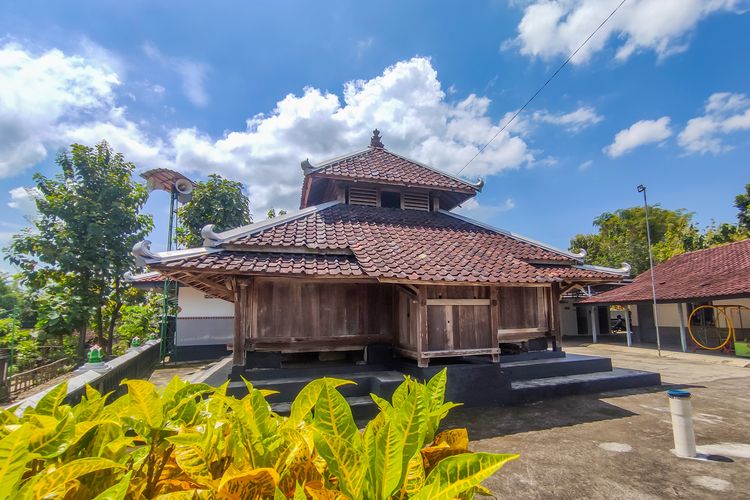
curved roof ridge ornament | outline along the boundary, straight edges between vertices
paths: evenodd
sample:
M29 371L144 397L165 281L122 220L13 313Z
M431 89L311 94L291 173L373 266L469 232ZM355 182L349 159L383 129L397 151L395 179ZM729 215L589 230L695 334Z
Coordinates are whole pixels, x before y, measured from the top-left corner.
M215 232L215 224L208 224L201 229L201 236L203 239L204 246L212 247L217 246L221 243L222 239L220 235Z
M142 240L134 245L131 252L134 257L136 261L136 265L141 266L145 265L147 260L159 259L159 256L150 250L151 241L147 240Z
M303 171L304 175L309 173L316 168L310 163L309 158L306 158L305 160L301 162L301 167Z
M481 192L481 191L485 184L485 182L484 178L480 176L481 177L478 177L476 182L474 183L469 182L470 185L478 191Z
M577 258L583 259L587 256L587 252L585 249L581 248L578 253L573 253L571 250L571 255L572 255Z
M617 270L619 271L623 274L629 276L633 267L630 264L626 262L621 262L621 267Z

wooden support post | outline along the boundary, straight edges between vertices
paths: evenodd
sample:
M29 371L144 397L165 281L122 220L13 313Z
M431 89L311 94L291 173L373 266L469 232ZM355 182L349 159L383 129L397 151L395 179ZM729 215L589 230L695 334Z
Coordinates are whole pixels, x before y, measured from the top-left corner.
M549 291L549 303L550 311L548 316L549 320L549 328L553 335L553 351L562 350L562 335L560 319L561 318L560 307L560 298L561 292L559 283L553 283Z
M592 333L592 337L593 343L597 343L597 339L599 332L598 306L591 306L590 313L591 313Z
M248 282L239 280L236 278L233 279L233 294L235 309L233 341L233 365L236 367L244 367L246 358L246 340L248 321Z
M683 303L676 303L679 320L680 337L681 343L681 347L683 352L687 352L687 339L685 323L685 316L683 310Z
M493 343L493 347L498 347L499 343L498 340L499 318L499 288L494 286L490 288L490 318L491 340ZM500 360L500 353L494 354L491 355L493 363L498 363Z
M627 346L630 347L632 346L632 330L629 305L625 305L625 318L626 330Z
M427 312L427 301L425 289L420 285L417 289L417 363L420 368L427 367L430 360L422 355L428 347L428 335Z

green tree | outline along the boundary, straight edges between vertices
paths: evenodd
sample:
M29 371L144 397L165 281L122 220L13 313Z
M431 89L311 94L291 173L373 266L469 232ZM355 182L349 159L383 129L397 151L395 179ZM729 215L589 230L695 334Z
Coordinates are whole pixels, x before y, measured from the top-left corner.
M579 234L571 239L570 246L571 251L587 250L587 262L592 264L617 267L623 262L631 264L635 275L649 269L648 245L646 233L645 210L642 206L616 210L614 213L604 213L594 219L593 224L599 231L595 234ZM661 262L677 254L700 247L699 232L692 223L693 214L684 210L668 210L652 205L649 209L651 232L655 262Z
M736 196L735 198L734 205L738 211L737 217L739 226L750 232L750 183L745 186L745 192Z
M287 211L281 208L277 214L276 210L274 208L270 208L267 213L267 218L272 219L270 218L275 218L278 214L278 216L282 216L287 214Z
M249 198L245 195L242 183L228 180L217 174L210 174L206 182L197 182L193 194L192 199L179 208L177 214L179 225L177 229L177 242L186 247L194 247L202 245L203 240L200 234L203 227L208 224L215 224L217 232L245 225L252 222L249 205Z
M134 243L145 237L152 227L152 217L139 213L148 196L145 187L134 182L131 176L136 166L125 160L122 154L116 153L104 141L92 148L77 144L72 145L70 151L61 151L56 161L62 172L51 178L37 173L33 177L40 194L36 201L38 215L33 222L33 228L28 228L14 237L7 257L12 263L20 267L24 280L31 289L40 289L51 283L64 283L68 293L77 298L83 311L76 327L79 333L78 351L80 356L84 356L86 331L93 320L99 342L104 343L105 323L103 319L103 309L110 300L118 301L124 289L121 282L123 273L134 266L131 250ZM111 347L111 333L107 343Z

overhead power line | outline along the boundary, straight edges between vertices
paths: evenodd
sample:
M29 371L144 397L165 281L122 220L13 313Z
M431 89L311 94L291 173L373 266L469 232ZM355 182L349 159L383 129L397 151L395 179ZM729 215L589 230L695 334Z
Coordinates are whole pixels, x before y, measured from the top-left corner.
M572 59L596 34L614 15L627 0L622 0L615 8L597 27L568 57L551 75L544 83L512 116L490 140L456 173L459 174L467 167L516 119L516 118L547 86Z

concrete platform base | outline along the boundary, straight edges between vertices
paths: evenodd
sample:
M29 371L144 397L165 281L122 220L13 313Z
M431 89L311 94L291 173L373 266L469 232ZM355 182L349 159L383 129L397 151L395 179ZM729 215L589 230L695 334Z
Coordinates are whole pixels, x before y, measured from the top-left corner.
M422 381L429 379L441 370L447 368L446 400L463 403L464 407L489 407L510 405L574 394L591 393L660 385L659 373L622 369L613 369L610 358L572 354L554 353L554 356L538 356L534 359L503 361L497 363L460 360L420 368L411 360L395 359L388 363L369 364L316 363L278 368L256 368L233 372L228 392L238 397L246 395L246 387L240 378L240 374L256 387L278 391L268 399L275 410L283 414L289 411L289 404L306 384L319 377L328 376L352 380L357 384L340 387L341 392L349 401L357 418L365 418L375 414L377 409L368 394L373 393L388 399L406 375Z

